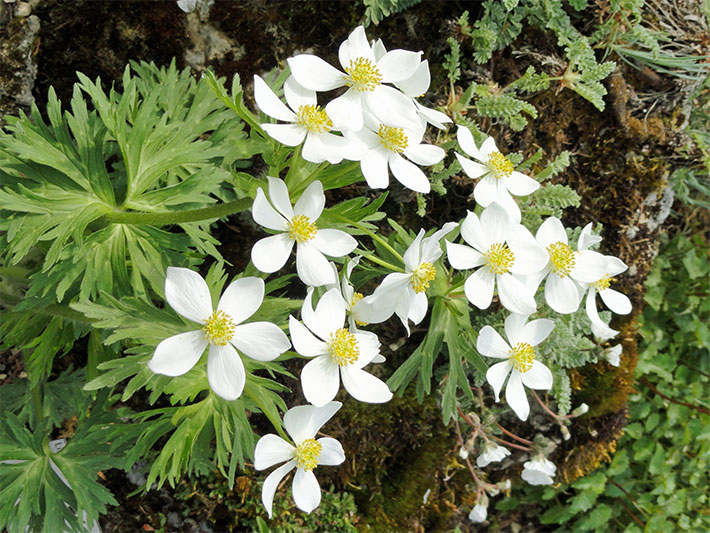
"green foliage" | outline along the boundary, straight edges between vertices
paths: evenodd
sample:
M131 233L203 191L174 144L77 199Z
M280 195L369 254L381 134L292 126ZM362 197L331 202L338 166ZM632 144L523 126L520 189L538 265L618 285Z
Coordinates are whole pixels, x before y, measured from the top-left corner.
M421 0L362 0L366 8L364 16L365 20L365 26L369 26L370 23L378 24L385 18L391 15L405 10L421 2Z

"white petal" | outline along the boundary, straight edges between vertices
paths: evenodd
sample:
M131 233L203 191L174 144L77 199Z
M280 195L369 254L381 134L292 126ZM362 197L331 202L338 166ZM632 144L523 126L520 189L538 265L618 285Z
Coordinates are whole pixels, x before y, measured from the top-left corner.
M289 472L296 467L296 462L292 460L273 471L265 480L262 489L262 502L270 519L272 515L272 511L273 499L277 488L281 481L285 476Z
M486 379L491 386L493 387L496 401L500 401L500 392L505 381L512 368L512 364L508 361L503 361L493 365L487 370Z
M437 146L429 144L418 144L405 149L404 154L409 159L418 165L429 166L437 163L443 159L445 155L445 151L441 148Z
M567 235L561 221L555 217L549 217L541 224L536 233L536 238L541 245L545 247L557 242L568 243Z
M497 179L489 174L481 179L476 185L474 189L474 197L477 203L484 207L486 207L497 200Z
M459 126L457 130L457 139L463 151L468 155L480 161L483 161L472 135L471 131L467 128L463 126Z
M473 179L476 179L490 172L487 166L477 162L475 162L457 153L455 153L457 158L467 176ZM483 193L478 194L485 194L485 192L481 192Z
M480 309L486 309L490 306L494 292L495 282L495 276L488 267L482 267L472 274L465 282L464 289L466 296L471 303Z
M396 82L395 84L405 95L412 97L418 97L424 94L428 91L430 85L431 79L428 62L427 60L422 60L412 75L406 79Z
M551 372L548 367L536 360L534 360L531 368L526 372L521 374L522 383L528 388L540 390L547 390L551 389L553 382L553 377Z
M285 333L276 325L272 323L264 321L238 325L235 329L231 343L242 353L253 359L261 361L271 361L275 359L291 347L291 345Z
M372 48L375 59L378 60L382 58L387 52L386 48L383 43L381 39L377 39L373 45Z
M501 358L508 358L511 348L493 327L486 325L480 330L476 345L476 349L480 354L488 357Z
M284 95L288 104L294 111L298 111L301 106L313 106L317 105L317 101L316 94L313 90L307 89L297 82L293 76L289 76L285 82L283 87L284 91ZM288 121L295 121L295 116L294 118Z
M297 507L306 513L310 513L320 504L321 498L321 494L320 487L316 478L312 471L307 471L297 468L294 478L292 488L293 497Z
M344 387L352 397L360 401L368 403L383 403L389 401L393 395L387 386L384 382L361 369L350 367L341 367L341 375Z
M360 352L358 358L351 366L355 368L362 368L374 360L379 355L380 343L377 335L371 332L360 330L353 330L353 334L356 340Z
M363 128L362 95L357 91L350 88L347 92L331 101L327 104L325 110L327 114L331 119L336 129L340 130L344 129L357 131Z
M255 222L256 222L262 226L274 230L283 231L287 231L287 220L279 213L275 210L267 200L262 188L258 188L256 193L256 197L252 206L252 216Z
M230 316L236 326L254 314L262 304L264 296L264 282L261 278L253 277L244 277L234 281L229 285L220 298L217 309L223 311Z
M471 269L484 264L485 261L482 254L468 246L454 243L447 241L446 240L447 258L452 267L459 270Z
M197 330L176 335L168 338L160 342L156 348L152 358L148 363L148 366L153 372L169 376L177 376L182 375L191 370L200 358L208 342L204 337L202 330Z
M530 322L525 325L518 342L524 342L529 344L532 346L536 346L546 340L554 328L554 321L547 319L538 319Z
M445 129L444 124L453 122L446 114L439 111L426 107L422 105L415 101L415 106L420 116L426 120L430 124L440 129Z
M506 401L518 417L523 421L527 420L530 409L528 401L522 382L520 372L513 370L506 386Z
M328 353L328 348L326 343L316 337L302 324L291 315L289 318L289 328L294 348L301 356L312 357Z
M625 315L630 313L632 309L631 302L627 296L613 289L607 289L599 291L599 293L606 306L616 314Z
M534 274L544 269L549 260L549 256L545 249L540 245L527 228L520 224L514 224L510 228L506 236L506 240L510 250L514 253L515 260L511 270L514 274L519 274L523 275Z
M260 438L256 446L254 453L254 468L257 470L263 470L279 463L287 461L293 458L295 449L294 446L275 434L267 434Z
M475 213L468 211L466 219L461 223L461 234L465 242L481 253L485 253L491 244L481 225L479 218Z
M449 222L444 224L441 228L437 230L432 234L422 240L421 253L421 261L433 263L443 255L443 251L440 240L456 229L459 225L455 222Z
M550 273L547 278L544 290L545 299L548 305L554 310L562 314L567 314L575 312L578 309L580 300L576 284L570 277L566 276L561 278L554 273Z
M394 127L415 130L421 129L421 124L419 120L416 108L409 97L392 87L384 85L380 85L372 92L366 94L365 99L367 107L378 120L382 123Z
M412 77L417 70L421 62L419 52L413 52L400 49L396 49L386 53L384 57L377 62L377 67L380 71L383 83L394 83L406 80Z
M303 146L301 154L303 158L307 161L315 163L320 163L327 161L332 164L337 164L341 162L343 158L343 152L350 146L350 141L344 138L328 133L319 133L309 132L306 137L306 140Z
M395 178L403 185L413 191L426 194L430 192L431 186L428 179L421 169L412 163L406 160L398 154L393 154L389 159L389 164Z
M315 316L319 324L322 325L322 329L329 334L343 327L346 313L346 304L337 288L333 288L326 292L320 299L315 310ZM328 340L326 337L324 340Z
M217 395L226 400L231 401L240 397L242 393L245 383L245 370L240 357L236 351L230 344L222 346L216 345L211 345L208 353L207 374L210 387Z
M419 324L424 318L428 309L428 301L425 292L415 293L413 290L410 294L409 302L408 319L410 320L415 324Z
M294 214L290 199L288 188L283 180L279 178L267 177L268 181L269 194L269 198L273 206L289 221L293 218Z
M257 241L252 249L251 258L254 265L260 272L270 273L275 272L284 266L289 256L295 241L289 238L287 232L282 234L274 235Z
M358 26L349 34L347 41L349 45L349 51L352 58L356 58L361 57L370 61L371 62L375 62L375 56L371 46L367 39L367 37L363 26Z
M506 336L511 346L514 346L521 342L525 342L522 339L524 328L529 316L528 314L523 314L511 313L505 320L504 327Z
M205 281L198 273L186 268L168 267L165 282L165 297L170 306L180 315L190 320L203 324L212 315L212 303L209 289Z
M331 360L330 355L321 355L306 364L301 371L301 382L304 395L307 401L317 407L321 407L334 399L338 391L340 383L339 368L337 364Z
M298 243L296 257L296 264L298 277L307 285L312 286L319 286L336 283L337 280L325 256L310 242Z
M496 192L496 197L495 201L507 212L511 220L511 223L516 224L521 222L521 214L520 209L515 201L502 182L498 180Z
M299 84L308 89L321 92L328 91L345 85L344 74L320 58L316 56L308 54L302 54L287 59L292 75Z
M269 116L285 122L296 122L296 115L282 102L261 77L254 75L254 97L257 105L262 112Z
M497 275L498 292L501 303L505 308L514 313L525 314L532 314L536 309L536 303L533 295L524 283L511 275L511 274Z
M287 146L296 146L302 143L306 137L307 129L303 126L299 124L270 124L266 123L262 124L262 128L266 133L277 141Z
M607 275L611 276L615 276L622 273L628 269L628 266L622 261L618 258L613 256L605 256L607 263Z
M341 402L330 402L321 407L316 407L311 405L297 406L290 409L286 412L283 419L285 428L296 444L299 444L308 439L314 438L323 425L327 423L342 406Z
M357 240L342 230L334 229L323 229L318 231L312 242L313 245L324 254L333 257L341 257L350 253L357 247Z
M513 171L510 176L503 179L503 183L510 193L516 196L526 196L539 189L540 185L536 180L517 171Z
M487 238L490 243L503 243L512 225L511 220L505 209L496 203L493 203L485 208L481 214L480 219L481 227Z
M570 272L570 277L580 282L587 283L592 283L598 281L606 274L607 262L606 257L597 252L587 250L579 251L574 254L575 263Z
M487 162L491 153L499 151L496 145L495 140L491 137L487 137L484 141L481 146L479 151L482 158L481 161Z
M592 223L590 222L583 228L578 240L577 249L580 250L584 250L589 249L593 245L598 243L602 241L602 237L592 233Z
M315 222L320 216L323 210L325 203L325 197L321 181L314 181L304 191L294 207L294 214L307 216L311 222Z
M368 184L372 188L386 188L389 183L388 161L387 154L380 150L375 149L370 152L367 157L363 158L360 163L361 170Z
M322 448L321 452L318 458L318 465L324 465L333 466L341 464L345 461L344 451L340 442L333 438L328 437L324 437L317 440L317 442L321 444Z
M616 336L620 332L609 327L599 316L595 301L596 291L590 290L586 299L585 309L591 323L591 329L594 336L602 340L607 340Z

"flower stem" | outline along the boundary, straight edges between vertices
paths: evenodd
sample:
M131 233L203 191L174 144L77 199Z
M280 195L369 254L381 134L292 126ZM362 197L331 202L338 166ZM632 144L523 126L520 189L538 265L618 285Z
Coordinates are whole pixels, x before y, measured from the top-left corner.
M380 236L365 227L359 223L351 220L339 214L335 214L336 217L353 226L370 236L373 240L377 241L400 261L404 264L404 260L402 256L384 239Z
M361 255L368 260L372 262L396 272L403 272L403 269L381 259L373 254L368 252L364 250L357 250L357 253Z
M237 200L208 207L190 210L161 212L126 212L116 211L105 214L101 220L106 223L136 225L142 225L161 226L220 218L243 211L249 208L254 201L250 198L243 198Z
M499 423L496 420L496 424L499 429L504 433L510 437L518 441L528 445L533 445L533 442L518 436L514 434L505 428Z

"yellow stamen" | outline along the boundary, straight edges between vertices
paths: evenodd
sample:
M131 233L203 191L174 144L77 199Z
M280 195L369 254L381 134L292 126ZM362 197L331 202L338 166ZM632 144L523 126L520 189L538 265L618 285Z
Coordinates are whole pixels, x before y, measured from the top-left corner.
M341 367L347 366L353 364L359 358L359 348L357 340L353 334L346 329L340 328L335 333L331 333L328 346L332 359Z
M491 153L488 158L487 165L494 176L498 179L504 178L510 176L514 170L514 167L511 161L501 153L496 151Z
M223 311L218 310L213 312L203 327L204 337L210 344L224 346L233 336L235 325L231 317Z
M288 229L289 237L299 243L302 243L314 238L317 232L317 227L306 215L297 215L292 218L288 225Z
M297 119L298 123L306 127L309 131L317 133L324 133L329 131L333 126L332 122L326 114L325 110L320 110L316 105L301 105L298 110L297 115Z
M547 246L547 250L550 256L551 268L552 272L556 274L561 278L568 276L575 263L574 251L566 244L560 241Z
M298 468L305 471L311 471L317 466L319 457L322 451L322 445L314 439L306 439L299 445L296 448L294 456Z
M359 301L363 299L364 295L358 292L354 292L350 304L351 308ZM355 320L356 325L361 326L366 326L369 324L366 322L360 322L362 321Z
M424 292L429 286L430 282L436 278L436 270L432 263L428 262L424 262L414 271L411 280L411 284L415 292L418 293Z
M535 357L535 350L529 343L519 343L510 351L510 358L515 369L522 373L526 373L532 368Z
M382 76L378 68L365 58L360 57L350 61L349 65L344 71L349 75L345 77L345 85L354 89L360 92L367 92L372 91L382 83Z
M514 255L507 245L502 243L495 243L489 248L487 252L483 254L489 268L496 274L504 274L510 271L515 259Z
M612 281L615 279L607 275L605 275L605 276L593 284L595 288L599 291L605 290L609 288Z
M408 147L408 139L402 128L389 127L381 124L379 127L378 136L382 145L389 150L395 153L401 153Z

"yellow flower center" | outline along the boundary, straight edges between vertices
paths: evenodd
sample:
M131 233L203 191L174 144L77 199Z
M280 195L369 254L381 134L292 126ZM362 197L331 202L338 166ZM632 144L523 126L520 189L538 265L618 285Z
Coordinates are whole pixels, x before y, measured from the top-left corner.
M488 167L494 176L498 179L504 178L510 176L514 169L512 162L509 159L499 152L492 152L489 156L487 163Z
M382 76L378 68L365 58L360 57L350 61L349 66L345 68L345 72L348 74L345 78L345 85L354 89L360 92L367 92L372 91L382 83Z
M487 252L483 254L489 268L496 274L504 274L510 271L515 259L514 255L507 245L502 243L495 243L489 248Z
M314 439L306 439L299 445L296 448L294 456L298 468L305 471L311 471L317 466L317 462L321 452L322 452L322 445Z
M599 291L605 290L609 288L612 281L614 281L614 278L610 277L606 274L605 276L593 284L595 288Z
M299 243L302 243L314 238L317 232L317 227L306 215L297 215L292 218L288 225L288 229L289 237Z
M329 131L333 126L332 122L326 114L325 110L320 110L316 105L301 105L298 110L297 115L297 119L298 123L306 127L309 131L317 133L324 133Z
M550 256L551 268L552 272L556 274L561 278L568 275L575 264L574 251L566 244L559 241L546 247Z
M213 312L203 327L204 337L210 344L224 346L233 336L235 325L231 317L220 309Z
M525 373L532 368L535 357L535 352L533 347L527 343L519 343L510 351L510 357L514 367L517 370L521 373Z
M389 150L395 153L401 153L408 147L408 139L402 128L398 128L381 125L379 127L378 136L382 145Z
M343 367L354 363L359 358L359 347L355 336L346 329L340 328L335 333L331 333L328 347L332 358L339 366Z
M411 284L415 292L418 293L424 292L429 286L430 282L436 278L436 270L432 263L428 262L424 262L414 271L411 280Z

